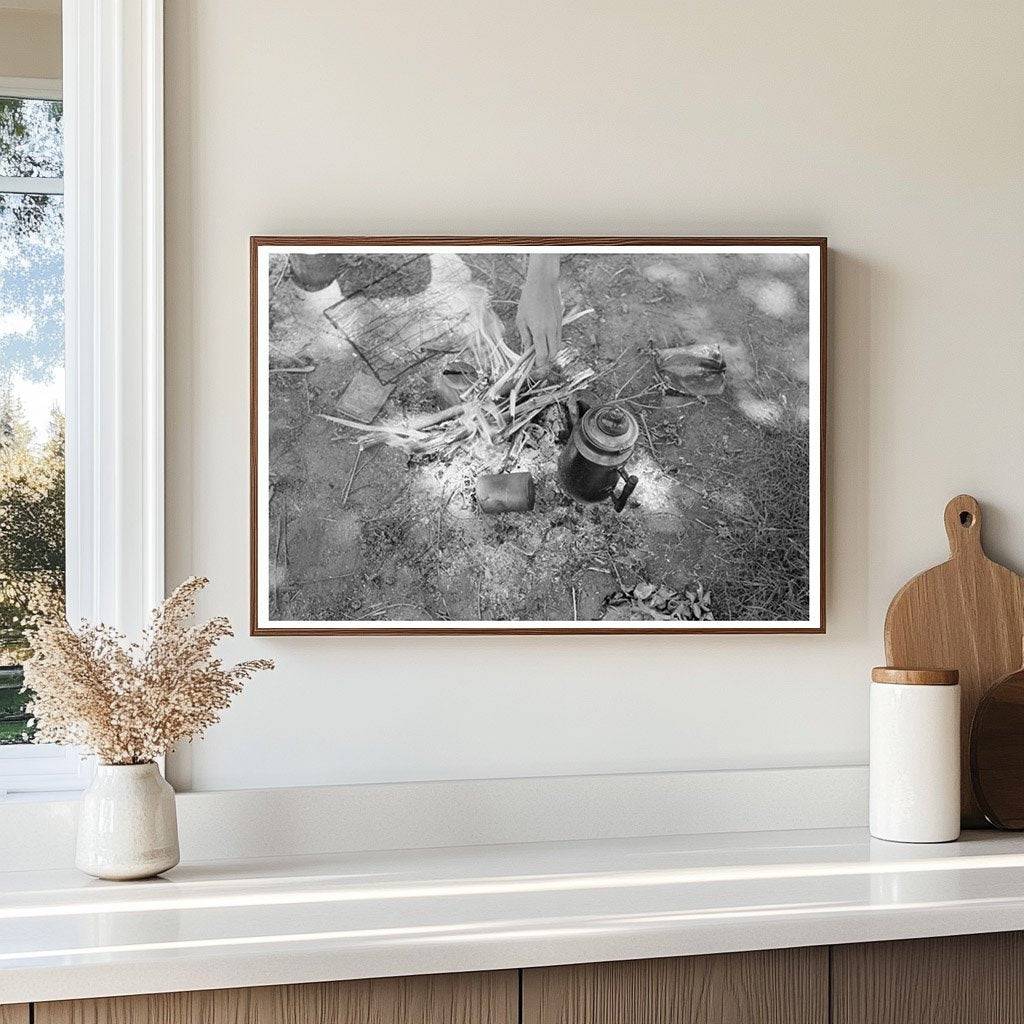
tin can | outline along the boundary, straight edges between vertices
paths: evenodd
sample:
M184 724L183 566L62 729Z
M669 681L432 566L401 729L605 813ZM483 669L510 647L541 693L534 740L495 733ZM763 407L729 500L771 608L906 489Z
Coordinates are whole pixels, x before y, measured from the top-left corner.
M477 478L476 489L477 504L481 511L487 513L521 512L533 510L536 492L534 480L529 472L516 472L514 473L482 474Z

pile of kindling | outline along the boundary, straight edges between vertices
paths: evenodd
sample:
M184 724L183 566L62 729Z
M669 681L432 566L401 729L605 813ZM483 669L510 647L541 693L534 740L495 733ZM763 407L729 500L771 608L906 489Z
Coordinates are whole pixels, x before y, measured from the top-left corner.
M415 456L445 455L477 439L492 445L515 441L519 433L553 404L563 402L580 390L595 376L595 370L580 364L578 354L571 348L564 348L553 361L564 378L558 382L530 376L536 362L533 350L520 356L491 334L481 333L463 355L471 359L475 378L461 393L459 402L445 409L400 423L369 425L345 418L321 413L322 418L363 432L357 441L362 448L383 444L402 449Z

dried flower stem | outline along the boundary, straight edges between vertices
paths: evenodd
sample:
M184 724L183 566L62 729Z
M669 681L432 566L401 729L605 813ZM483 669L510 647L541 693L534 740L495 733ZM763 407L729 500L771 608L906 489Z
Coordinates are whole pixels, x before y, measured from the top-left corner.
M181 584L155 611L139 643L128 644L123 634L106 626L83 623L76 631L63 619L46 620L35 627L32 639L33 656L25 663L25 688L35 694L28 708L37 720L36 741L88 747L105 764L138 764L148 762L185 740L197 737L216 722L245 681L258 671L274 668L272 660L250 660L226 669L213 652L218 642L233 635L229 620L219 616L200 626L188 625L196 609L196 597L209 580L193 577Z

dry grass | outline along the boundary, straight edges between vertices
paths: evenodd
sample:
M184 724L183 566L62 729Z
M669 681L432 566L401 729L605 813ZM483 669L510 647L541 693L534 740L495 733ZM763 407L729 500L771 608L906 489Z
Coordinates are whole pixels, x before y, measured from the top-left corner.
M763 432L759 446L749 454L757 470L746 493L746 509L734 518L723 537L717 553L715 579L715 613L717 619L735 621L806 620L809 612L809 439L804 431Z

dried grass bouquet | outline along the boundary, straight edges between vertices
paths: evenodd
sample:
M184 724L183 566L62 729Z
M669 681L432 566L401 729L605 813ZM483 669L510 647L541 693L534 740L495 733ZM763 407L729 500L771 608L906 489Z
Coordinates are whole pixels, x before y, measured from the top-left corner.
M25 664L25 688L34 695L28 708L37 721L36 741L88 747L105 765L147 764L182 740L194 738L216 723L244 682L256 671L273 669L272 660L250 660L226 669L213 652L219 641L233 634L229 621L221 616L197 627L188 624L195 611L197 595L210 581L192 576L156 609L140 643L128 644L123 634L107 626L83 623L76 631L63 619L39 623L32 636L33 655Z

